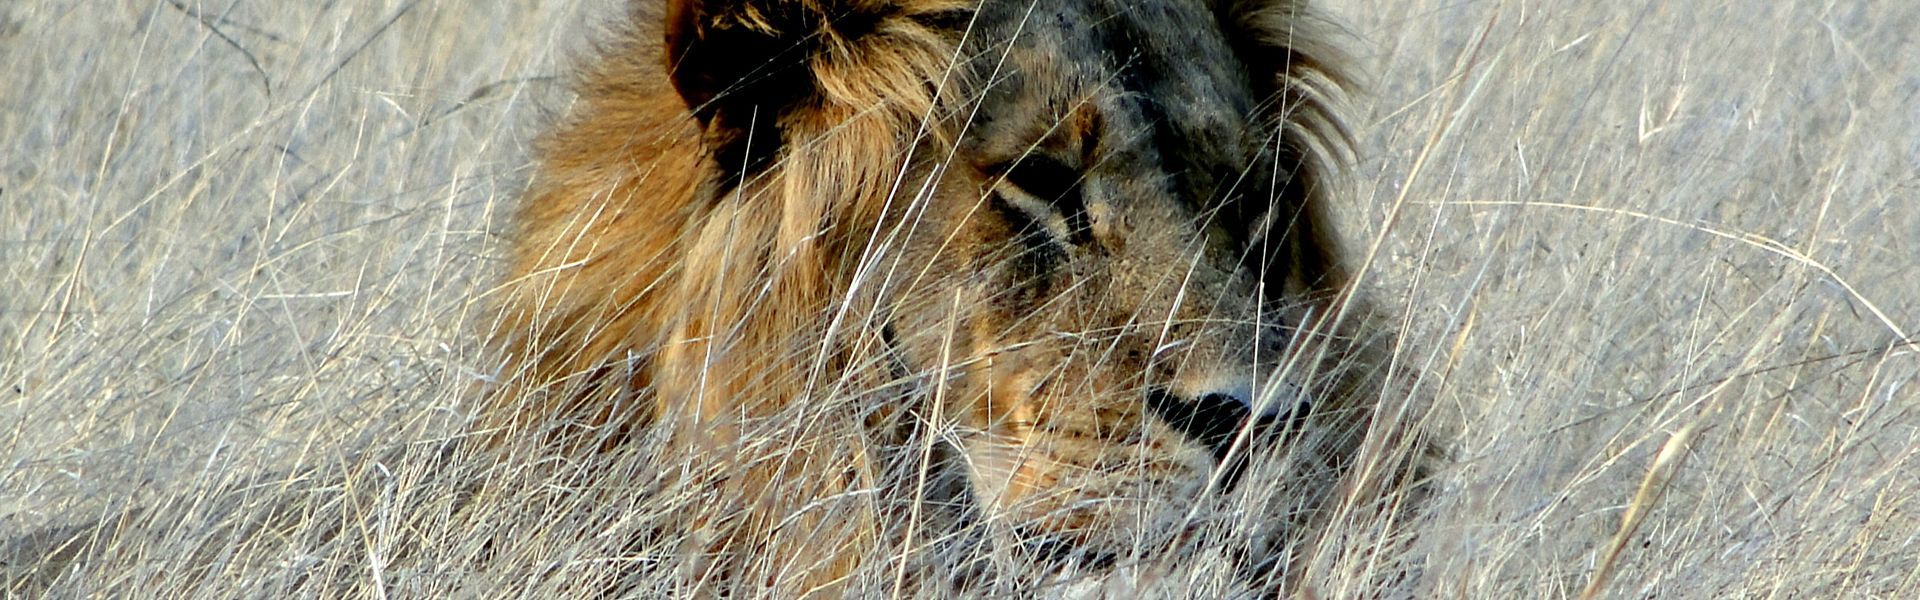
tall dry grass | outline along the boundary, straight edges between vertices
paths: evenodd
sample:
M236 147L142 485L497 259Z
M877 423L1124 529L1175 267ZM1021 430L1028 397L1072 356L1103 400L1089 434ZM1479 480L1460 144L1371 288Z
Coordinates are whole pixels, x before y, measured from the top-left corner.
M684 498L654 492L651 467L629 458L473 457L457 443L488 367L475 342L501 230L526 175L527 142L569 98L556 79L607 6L417 0L314 3L35 0L0 5L0 291L0 534L10 597L508 597L561 595L643 580L677 558L646 526ZM1812 3L1390 2L1334 2L1368 84L1354 111L1361 147L1347 178L1349 240L1372 261L1365 280L1406 317L1400 364L1428 372L1435 426L1449 452L1411 546L1384 557L1351 552L1324 577L1323 597L1369 596L1387 575L1411 568L1405 593L1422 597L1920 597L1920 356L1919 203L1920 5ZM1232 593L1225 571L1198 563L1158 591L1197 596Z

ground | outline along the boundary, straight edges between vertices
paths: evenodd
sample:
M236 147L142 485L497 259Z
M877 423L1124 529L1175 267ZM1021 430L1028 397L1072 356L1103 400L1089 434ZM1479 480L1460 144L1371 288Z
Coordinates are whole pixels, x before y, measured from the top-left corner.
M1608 597L1920 597L1920 278L1920 110L1920 5L1893 0L1846 3L1325 1L1349 31L1343 42L1363 77L1352 103L1358 150L1341 180L1345 236L1369 264L1362 280L1405 317L1402 364L1423 369L1447 460L1400 564L1416 565L1418 594L1471 598ZM384 1L297 3L101 0L41 0L0 5L0 317L0 540L107 519L120 542L100 567L68 575L58 594L169 598L224 596L417 597L493 587L534 595L633 571L609 531L653 510L628 489L567 485L569 474L445 458L438 449L470 418L473 391L492 371L477 346L505 222L528 173L529 140L570 99L558 77L612 10L602 3ZM516 476L543 482L504 497L469 484ZM1366 595L1363 575L1323 591L1326 597Z

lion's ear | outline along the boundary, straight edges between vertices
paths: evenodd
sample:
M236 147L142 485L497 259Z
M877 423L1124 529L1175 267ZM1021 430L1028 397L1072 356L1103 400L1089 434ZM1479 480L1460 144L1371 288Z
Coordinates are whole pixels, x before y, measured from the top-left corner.
M887 10L891 0L668 0L664 17L665 58L674 87L708 134L708 146L731 179L756 171L773 160L781 144L781 117L796 107L811 105L820 92L814 69L815 58L832 45L861 35L860 27L870 28L877 11Z
M760 118L771 120L776 112L806 97L812 89L806 61L831 17L820 10L819 3L790 0L671 0L667 5L664 26L667 65L676 88L694 114L706 123L718 119L736 122L761 111Z
M737 181L771 163L785 138L824 135L821 119L789 119L796 115L834 114L836 118L886 105L895 113L919 117L932 107L932 85L954 51L950 44L973 10L974 0L668 0L663 18L664 55L674 88L706 131L706 143L727 180ZM782 131L789 126L810 127L807 131Z

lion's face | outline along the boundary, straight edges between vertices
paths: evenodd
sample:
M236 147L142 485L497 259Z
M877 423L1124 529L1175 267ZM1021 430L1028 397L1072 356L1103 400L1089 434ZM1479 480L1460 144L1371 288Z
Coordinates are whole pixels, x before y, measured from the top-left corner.
M848 488L886 489L885 447L924 431L937 436L988 522L1049 545L1112 555L1159 543L1209 490L1232 486L1248 453L1280 445L1295 418L1344 414L1310 341L1342 284L1321 228L1315 174L1334 125L1322 94L1337 83L1300 35L1299 0L675 0L635 3L637 19L664 26L658 37L638 29L586 73L579 108L544 142L540 173L521 213L499 345L530 382L501 395L508 433L540 419L581 424L553 436L599 436L615 447L631 431L666 431L665 451L697 462L689 477L737 492L688 522L718 530L715 546L825 554L821 577L835 580L855 548L885 535L886 523L859 525L834 542L807 520L868 513L885 503Z
M1308 310L1302 294L1315 287L1320 265L1295 265L1301 200L1302 164L1281 142L1273 101L1209 8L1193 3L1165 2L1143 9L1097 3L987 3L973 21L961 76L970 98L950 127L950 143L922 145L907 180L929 182L915 202L902 201L891 222L910 222L887 303L885 325L908 365L940 382L931 391L952 424L974 498L988 513L1026 534L1104 553L1168 530L1203 490L1233 483L1243 457L1310 402L1285 373L1294 337Z

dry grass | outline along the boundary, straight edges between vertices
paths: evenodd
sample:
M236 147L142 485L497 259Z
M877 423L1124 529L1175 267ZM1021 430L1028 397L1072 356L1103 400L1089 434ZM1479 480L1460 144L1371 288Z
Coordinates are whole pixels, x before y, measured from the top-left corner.
M534 8L527 2L202 3L47 0L0 5L0 264L0 531L11 595L70 597L501 597L552 595L619 582L668 554L644 532L673 499L648 494L644 464L474 459L453 445L487 371L473 335L505 214L524 181L528 139L567 96L552 80L604 6ZM1919 6L1888 0L1860 6L1795 3L1416 2L1336 1L1371 85L1356 109L1361 157L1348 178L1353 245L1374 258L1366 278L1407 315L1402 363L1433 373L1437 425L1451 454L1412 548L1374 564L1361 552L1331 571L1323 597L1363 596L1392 563L1417 565L1419 597L1920 597L1920 357L1919 206ZM96 520L104 524L56 554L45 543ZM1216 593L1221 576L1202 565L1182 577ZM75 571L48 567L76 556Z

